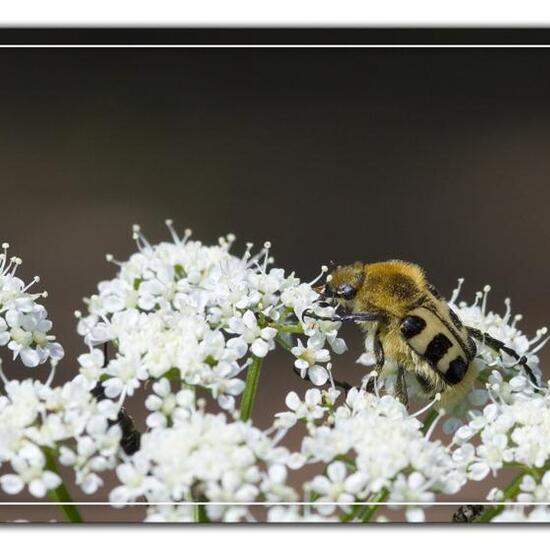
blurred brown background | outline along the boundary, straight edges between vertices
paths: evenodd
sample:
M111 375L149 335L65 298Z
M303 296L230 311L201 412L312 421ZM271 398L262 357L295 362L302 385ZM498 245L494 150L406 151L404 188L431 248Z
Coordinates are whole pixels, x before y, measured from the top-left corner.
M22 272L27 278L38 273L50 295L46 303L67 355L59 369L58 382L76 373L74 357L84 349L76 334L73 313L100 280L114 276L113 266L103 261L106 251L123 260L133 251L130 224L139 223L153 242L168 237L162 220L171 216L179 228L192 227L196 238L213 243L219 235L234 231L240 243L272 241L277 262L307 280L318 274L320 264L400 258L421 263L438 289L448 296L460 275L466 277L465 298L488 282L493 286L489 305L502 311L504 296L511 296L515 310L524 314L523 328L530 334L549 321L550 271L548 212L550 164L550 54L549 50L473 49L250 49L62 50L0 50L0 241L10 241L13 253L24 257ZM283 410L286 391L306 388L292 373L287 357L278 353L264 366L255 415L261 427L270 423L273 412ZM347 327L352 349L335 364L342 377L356 382L366 372L354 362L362 350L357 328ZM136 518L140 511L116 512L94 509L85 511L88 519ZM5 519L30 515L27 511L1 508ZM22 365L5 365L10 377ZM440 520L451 514L442 509ZM46 517L42 508L35 517Z

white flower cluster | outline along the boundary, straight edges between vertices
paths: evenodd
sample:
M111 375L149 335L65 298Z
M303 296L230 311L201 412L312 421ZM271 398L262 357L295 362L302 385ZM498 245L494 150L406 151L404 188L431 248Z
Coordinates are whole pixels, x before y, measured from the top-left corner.
M49 359L55 362L59 361L64 355L63 347L55 341L55 337L48 334L53 324L47 318L47 312L44 306L36 303L37 298L47 296L46 292L35 294L28 292L31 286L39 281L39 277L34 277L30 284L25 284L16 274L17 268L22 262L20 258L14 256L8 261L8 244L4 243L2 247L3 251L0 255L0 346L7 346L13 353L13 359L19 357L26 367L35 367L45 362Z
M134 227L134 234L139 250L126 262L119 263L120 270L116 278L98 284L98 294L87 300L89 315L80 319L78 329L91 350L80 357L81 372L93 385L102 378L108 398L131 396L144 379L165 377L180 380L187 385L207 388L218 400L220 406L229 410L234 409L234 397L243 392L244 384L237 376L250 364L252 356L263 359L274 347L277 336L285 343L285 334L289 326L305 332L308 338L307 347L299 346L292 350L296 357L296 365L304 377L308 374L314 383L323 384L329 378L323 365L330 359L327 343L336 353L346 349L342 340L336 337L337 323L301 319L306 308L329 317L334 309L317 305L318 294L312 290L311 284L302 283L292 274L285 276L283 269L270 268L269 242L257 256L252 256L249 244L243 257L236 257L229 252L235 237L221 238L217 246L206 246L199 242L189 240L190 231L181 240L168 222L174 242L151 246L140 232L139 227ZM105 358L98 345L111 341L117 353L104 366Z
M550 523L550 506L537 506L527 510L525 506L521 506L512 506L508 507L502 512L490 521L497 523L520 523L524 522L531 523Z
M5 395L0 395L0 465L10 465L13 472L0 476L0 486L7 494L15 494L27 487L31 494L38 498L44 497L47 491L55 488L61 483L61 479L47 459L48 453L59 454L59 462L74 469L77 483L85 493L94 493L102 483L100 474L106 470L114 468L121 434L118 425L111 425L111 421L117 418L118 408L109 400L98 402L91 395L85 380L78 376L72 381L55 388L37 381L28 380L7 382L4 387Z
M291 411L277 414L278 426L288 428L298 421L305 421L309 434L303 439L300 453L291 457L289 465L299 466L319 462L328 464L325 475L317 476L306 485L306 492L316 495L315 504L320 515L330 515L338 511L334 503L338 503L339 514L349 514L352 503L369 501L382 491L393 502L432 502L436 493L452 494L457 492L467 480L466 476L459 472L447 449L439 442L429 441L430 431L426 435L421 432L422 423L416 418L408 414L406 408L391 395L378 396L353 387L349 392L343 405L334 406L339 392L333 389L322 393L316 389L307 390L303 403L293 391L287 397L287 405ZM406 513L410 520L423 513L417 508L411 508Z
M255 501L291 501L296 499L296 492L286 484L286 463L290 454L285 448L277 446L276 439L247 423L239 421L228 421L226 415L205 413L200 407L196 409L186 398L189 415L181 414L187 406L175 407L170 417L170 427L156 427L143 435L140 450L127 459L116 471L121 484L111 492L110 499L114 505L127 503L143 497L148 501L156 504L148 508L148 521L181 521L193 519L193 506L184 505L174 506L169 503L185 502L189 503L204 502L208 519L212 521L237 521L251 516L245 503ZM225 506L224 502L233 503Z
M517 374L508 382L504 380L500 372L494 371L489 378L488 389L491 403L486 406L481 414L472 411L470 422L455 433L453 443L457 446L453 455L456 461L461 464L470 479L477 481L482 480L490 474L496 476L500 470L506 467L522 467L534 473L536 477L531 475L524 477L520 488L522 492L518 500L525 502L547 501L549 494L547 488L550 478L543 473L550 463L550 388L533 388L526 376ZM503 496L494 488L491 498L497 500Z
M513 316L511 310L511 302L508 297L505 301L505 312L502 316L492 311L488 311L487 304L488 295L491 289L487 284L482 291L477 292L474 303L470 305L463 301L456 303L464 279L459 279L458 287L454 291L450 302L451 306L465 325L481 331L502 342L519 355L527 357L527 365L539 379L542 373L538 367L539 361L537 354L549 339L544 337L548 331L546 327L539 329L531 340L518 329L517 324L522 318L520 314ZM459 428L473 411L478 410L488 402L487 381L493 370L497 369L503 379L508 381L520 374L525 374L523 367L518 364L518 360L503 351L499 353L482 342L476 342L477 352L474 362L478 373L478 386L446 412L448 416L443 426L446 433L452 434ZM504 390L510 386L502 385L497 391ZM493 387L494 392L498 389Z
M527 356L527 365L536 370L539 362L537 355L538 351L545 345L549 338L544 338L548 331L546 327L539 329L531 340L518 329L517 324L522 318L522 314L512 315L510 298L505 299L505 311L503 315L487 310L487 300L491 287L487 284L483 290L476 293L474 304L470 305L463 301L456 303L463 281L459 278L459 284L453 293L450 304L465 325L479 330L502 342L515 351L520 356ZM479 370L492 370L495 366L504 367L515 367L516 371L522 369L517 364L517 360L504 352L499 353L482 343L477 343L477 359Z
M87 299L87 315L78 314L78 330L89 349L79 357L79 375L62 386L52 387L53 368L64 352L49 334L51 324L37 297L15 274L20 259L7 260L7 245L0 257L0 346L6 346L28 367L52 361L52 375L45 383L29 380L10 382L0 370L0 489L14 495L26 488L36 499L59 489L62 482L55 463L73 471L80 490L91 495L102 485L105 472L116 469L117 483L108 500L116 508L143 498L147 504L146 521L258 521L266 517L269 522L386 521L379 509L386 501L410 521L425 521L424 510L442 495L457 494L467 482L475 483L510 467L520 472L510 487L493 487L487 499L494 503L484 515L493 521L549 521L550 481L550 386L534 382L517 359L479 342L475 366L479 374L476 387L446 411L437 404L439 397L413 415L392 394L395 365L386 365L379 377L373 372L345 395L336 389L331 366L332 354L344 353L347 344L337 335L341 324L331 320L336 308L321 302L313 286L318 279L307 283L273 266L269 243L255 256L249 244L241 257L231 254L232 234L210 247L178 235L168 221L173 241L151 246L136 225L133 231L139 250L123 263L107 258L120 267L115 278L99 283L97 294ZM295 391L286 394L286 411L276 414L272 427L261 431L249 421L260 363L278 345L290 352L296 373L315 384L301 398ZM537 353L547 340L543 328L530 340L515 326L520 316L512 317L509 299L503 316L487 310L487 286L472 305L457 301L460 284L449 303L464 323L495 338L527 359L527 365L540 381ZM141 387L144 395L147 431L140 435L122 404ZM297 424L306 428L296 451L281 445L283 439ZM435 427L440 419L453 441L434 440ZM372 342L369 337L361 362L372 362ZM243 394L241 420L237 420L236 397ZM302 470L303 485L297 488L292 471ZM210 397L226 412L211 412ZM409 397L420 397L409 377ZM249 384L241 380L247 368ZM504 501L518 503L511 507L500 504Z

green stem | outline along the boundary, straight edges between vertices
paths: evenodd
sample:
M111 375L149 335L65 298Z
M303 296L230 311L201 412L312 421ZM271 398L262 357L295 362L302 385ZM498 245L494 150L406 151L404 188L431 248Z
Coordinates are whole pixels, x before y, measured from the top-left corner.
M194 506L194 522L197 523L210 523L206 510L206 506L199 504Z
M276 334L275 340L282 348L288 352L291 352L292 346L292 345L287 342L284 337L283 338L280 334Z
M425 420L424 418L422 429L421 427L421 432L425 435L428 431L430 427L436 419L438 416L439 412L433 408L426 414Z
M56 488L48 491L48 495L52 501L64 504L58 504L68 521L74 523L82 523L83 521L76 505L66 504L68 502L74 502L64 484L63 483ZM49 448L42 448L46 458L46 468L51 471L59 475L56 464L54 451Z
M369 522L377 511L379 506L375 504L385 501L389 494L389 490L385 488L381 490L368 501L363 504L352 505L352 510L347 514L341 515L340 518L343 523L347 523L356 519L362 522Z
M263 358L253 356L252 364L248 367L247 371L246 384L241 401L240 412L240 419L243 421L247 421L251 416L260 375Z
M511 502L520 492L520 486L525 473L526 472L522 472L513 479L504 491L503 502ZM505 509L505 505L498 505L490 508L481 514L475 521L477 523L488 523Z
M272 326L279 332L293 334L303 334L303 328L301 325L295 324L297 325L291 325L277 324Z
M361 511L356 518L361 522L365 523L370 521L373 517L377 511L379 507L378 505L374 505L370 506L363 506ZM386 487L376 494L371 502L378 503L382 502L386 500L389 494L389 491Z

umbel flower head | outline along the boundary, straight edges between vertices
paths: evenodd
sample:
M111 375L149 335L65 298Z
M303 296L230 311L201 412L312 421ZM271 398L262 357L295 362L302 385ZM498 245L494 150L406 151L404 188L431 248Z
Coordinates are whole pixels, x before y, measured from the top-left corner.
M431 431L425 434L421 431L422 424L415 415L409 415L404 405L389 395L382 396L354 388L350 390L343 404L335 406L339 392L333 389L322 394L317 390L307 390L303 404L295 394L288 394L287 403L292 413L278 413L279 425L289 429L298 420L306 421L309 434L303 439L300 452L289 458L289 465L300 468L304 464L327 463L326 473L306 483L306 491L317 495L314 503L321 515L331 515L338 509L339 514L350 514L351 504L373 500L379 494L388 495L391 502L433 502L437 493L454 494L467 482L467 476L457 469L450 452L438 441L430 441ZM410 508L407 512L412 518L418 510Z
M8 260L9 244L3 243L0 258L0 346L7 346L13 353L13 358L20 358L24 365L28 367L35 367L49 360L56 362L63 357L64 351L61 345L55 341L55 337L48 334L53 324L47 318L47 312L45 307L37 303L38 298L47 296L46 292L32 294L28 290L41 279L36 275L28 285L15 274L22 261L19 257L12 257Z
M121 434L119 426L112 424L118 413L116 404L108 400L97 402L88 390L87 383L80 375L73 380L55 388L50 387L51 380L45 383L29 380L7 382L4 387L5 395L0 395L0 465L11 467L12 472L0 476L0 486L7 494L17 494L26 487L34 497L43 498L47 491L55 488L61 483L61 479L48 463L46 453L59 453L60 462L74 469L76 483L88 494L95 492L102 484L101 473L115 467Z
M308 308L330 315L334 309L317 304L318 296L307 283L302 283L292 274L286 275L283 269L271 268L270 243L266 243L261 251L254 255L250 243L241 257L231 253L234 236L221 237L217 245L209 246L190 239L190 230L180 239L170 221L167 222L174 241L151 245L135 225L134 236L139 250L124 263L107 258L120 267L115 279L98 283L98 293L87 300L88 316L79 316L78 330L89 347L89 352L80 357L81 372L93 387L101 378L107 397L123 399L134 393L144 380L165 378L208 389L223 409L234 410L236 396L242 393L245 385L238 376L250 365L254 357L263 358L273 349L277 338L284 339L290 319L308 334L308 348L295 348L296 362L303 377L309 376L314 383L323 384L329 379L323 366L330 356L330 349L340 354L345 348L342 341L335 336L338 323L313 324L302 320L303 311ZM110 359L105 358L99 346L107 342L116 350Z
M173 426L154 428L143 436L140 450L126 462L117 467L117 474L121 484L111 492L110 499L113 504L130 502L143 497L152 502L211 502L206 507L210 520L239 521L248 515L247 502L258 500L295 500L297 495L286 483L286 462L289 452L283 447L278 447L274 439L250 424L239 421L229 422L225 414L208 414L202 409L193 407L188 416L180 415L179 421L174 414ZM149 513L157 521L167 521L174 510L168 506L155 507ZM181 506L184 515L185 506Z
M488 310L488 298L491 288L488 284L480 291L476 293L474 302L470 305L463 301L457 302L464 279L459 279L459 283L452 296L450 304L464 324L485 333L502 342L518 354L527 358L527 364L539 381L542 375L537 354L548 341L547 327L540 328L531 340L516 326L523 317L519 314L512 316L511 301L508 297L505 301L505 311L503 315ZM512 384L524 379L527 391L534 392L533 384L528 377L524 377L525 371L518 361L505 353L498 353L482 342L477 344L477 353L474 363L479 375L476 386L448 412L448 417L443 426L447 433L454 433L463 423L465 419L489 401L488 389L495 388L493 381L496 376L501 378L502 383L498 391L503 398L510 389L509 382L513 380Z

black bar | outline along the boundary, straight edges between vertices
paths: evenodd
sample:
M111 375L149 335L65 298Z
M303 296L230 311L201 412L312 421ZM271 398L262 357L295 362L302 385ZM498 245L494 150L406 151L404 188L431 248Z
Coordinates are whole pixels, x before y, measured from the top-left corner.
M512 45L516 44L535 45L550 45L550 28L462 28L458 27L438 28L307 28L303 27L283 28L268 27L242 28L170 28L162 27L150 28L110 27L104 28L84 27L62 28L15 28L0 28L0 45L72 45L76 44L89 45L135 45L139 44L156 45L287 45L291 44L302 45L336 44L349 45L391 45L395 44L412 45L424 44L429 45L453 45L457 44L472 45Z

